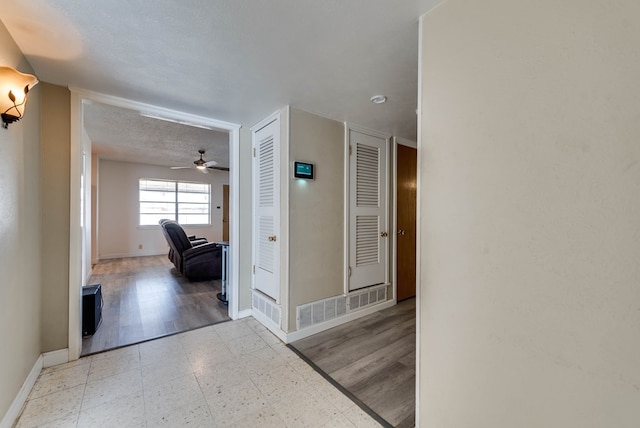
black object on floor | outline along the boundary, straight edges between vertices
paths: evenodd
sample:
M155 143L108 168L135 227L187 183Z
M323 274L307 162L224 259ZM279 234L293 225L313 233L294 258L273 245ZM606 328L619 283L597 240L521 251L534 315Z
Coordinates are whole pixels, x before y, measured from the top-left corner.
M97 331L102 321L102 311L103 301L102 297L101 284L83 286L82 291L82 331L83 337L91 336Z
M228 305L228 301L226 297L223 293L217 293L216 297L222 302L226 305Z

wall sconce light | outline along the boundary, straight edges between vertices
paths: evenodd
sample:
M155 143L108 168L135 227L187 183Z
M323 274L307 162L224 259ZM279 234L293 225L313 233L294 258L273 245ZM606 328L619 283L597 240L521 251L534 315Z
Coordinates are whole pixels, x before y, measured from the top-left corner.
M23 116L29 90L37 84L38 80L35 76L28 74L24 74L11 67L4 66L0 66L0 106L1 116L4 129L8 128L8 124L20 120Z

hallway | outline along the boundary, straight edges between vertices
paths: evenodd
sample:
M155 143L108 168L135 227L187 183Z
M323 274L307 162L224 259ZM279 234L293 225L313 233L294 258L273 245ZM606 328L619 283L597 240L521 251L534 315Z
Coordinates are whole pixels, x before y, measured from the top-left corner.
M250 317L242 320L227 322L83 358L79 360L43 370L30 394L17 427L53 426L76 427L155 427L159 426L254 427L321 427L372 428L380 425L321 376L254 319Z

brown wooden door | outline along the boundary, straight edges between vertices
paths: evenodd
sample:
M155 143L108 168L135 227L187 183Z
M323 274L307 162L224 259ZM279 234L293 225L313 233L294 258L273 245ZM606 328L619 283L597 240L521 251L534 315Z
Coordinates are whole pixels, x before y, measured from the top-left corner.
M416 215L417 149L401 145L397 145L397 177L396 181L397 203L397 231L397 256L396 260L397 276L397 300L399 301L416 296Z
M223 220L222 218L223 226L223 236L222 241L229 241L229 185L223 185Z

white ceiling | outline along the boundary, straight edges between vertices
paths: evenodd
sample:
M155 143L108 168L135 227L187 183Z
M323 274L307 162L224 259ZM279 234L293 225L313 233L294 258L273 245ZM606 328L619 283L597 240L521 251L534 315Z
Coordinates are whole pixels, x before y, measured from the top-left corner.
M144 116L134 111L93 102L84 105L84 126L91 140L93 153L104 159L164 166L194 166L192 162L199 158L198 150L205 150L204 160L217 162L217 167L229 167L229 137L227 133Z
M418 39L418 18L443 0L115 0L103 1L33 0L21 2L0 0L1 19L42 81L79 88L216 119L250 126L277 109L288 104L304 110L412 140L416 139ZM108 108L94 106L89 109L88 132L105 151L126 151L126 146L145 148L139 141L150 132L156 139L149 142L151 150L164 150L159 137L167 135L168 130L149 131L150 124L140 118L126 120ZM201 140L181 142L181 152L193 151L195 160ZM388 103L373 105L368 99L375 94L387 95ZM213 146L207 146L213 156L224 156L213 152ZM184 132L173 137L188 139ZM124 156L140 156L130 152Z

